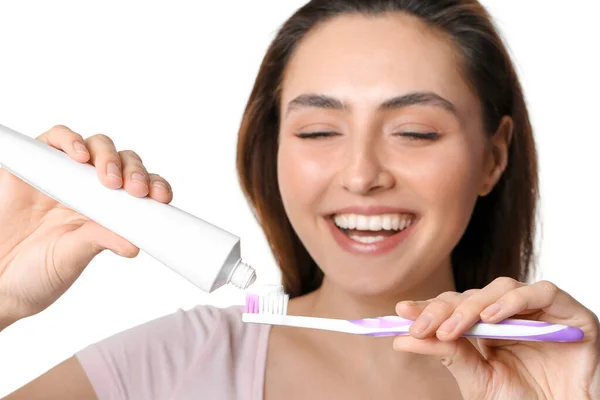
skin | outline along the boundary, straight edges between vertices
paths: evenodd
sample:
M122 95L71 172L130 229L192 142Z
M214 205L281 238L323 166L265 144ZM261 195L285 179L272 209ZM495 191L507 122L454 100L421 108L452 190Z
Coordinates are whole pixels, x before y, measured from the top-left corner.
M483 131L479 103L458 71L456 52L444 39L414 19L399 14L376 18L346 16L334 19L311 32L298 49L286 71L282 95L282 119L278 160L279 183L286 211L299 236L326 276L321 289L290 302L289 314L347 318L395 314L417 320L406 337L376 339L318 331L273 327L269 341L265 382L265 399L401 398L406 394L418 399L598 398L598 317L550 282L527 285L502 277L483 289L455 293L448 255L464 231L477 197L487 195L504 171L513 128L510 118L505 118L493 137ZM0 293L6 293L14 306L2 314L4 324L42 310L66 290L96 254L106 248L132 258L139 251L125 240L57 205L0 169L0 188L33 206L5 214L33 221L0 249ZM352 255L337 245L326 225L326 218L338 209L358 205L380 205L410 208L420 217L407 239L392 251L381 255ZM99 179L110 188L123 186L134 196L148 196L167 204L173 192L134 183L129 176L139 170L148 180L169 184L157 175L149 175L134 152L118 152L106 136L95 136L84 142L91 155L74 153L72 142L84 139L67 128L58 126L39 138L80 161L97 165ZM457 338L480 318L493 322L525 312L530 318L572 325L582 329L586 337L579 343L523 343ZM78 362L71 358L12 395L8 399L96 398ZM456 114L434 105L419 105L381 112L377 107L389 98L415 91L434 92L453 103ZM307 92L337 97L349 106L344 111L301 106L287 112L290 101ZM28 265L43 265L46 273L32 276L61 276L37 286L21 269ZM33 252L40 243L51 245L60 263L48 264L42 253ZM399 134L409 131L438 132L437 140L413 140ZM125 180L106 175L107 160L116 160ZM39 257L26 264L8 256L18 244L20 253ZM332 130L336 135L319 138L298 138L297 133ZM502 307L494 319L483 311L499 300ZM461 315L455 330L447 329L451 315ZM12 198L9 204L0 204L1 211L20 202ZM77 249L76 257L66 258L66 249ZM417 326L429 315L429 327ZM564 366L569 364L569 374L564 374Z
M549 281L528 286L507 278L500 278L482 290L459 294L454 291L449 254L463 234L478 196L488 195L505 169L513 122L506 116L493 136L484 132L479 101L460 72L456 51L449 42L414 18L398 14L377 18L344 15L317 28L302 42L287 69L282 86L280 143L278 158L279 184L285 209L296 232L325 275L322 288L290 303L289 314L322 316L349 319L395 314L415 320L409 337L377 339L279 327L273 327L267 367L266 398L397 398L398 393L418 393L417 398L493 399L498 398L586 398L598 372L598 322L595 315ZM392 251L378 256L350 254L333 240L326 218L343 207L377 205L409 208L420 216L409 237ZM585 339L577 344L533 343L456 340L480 318L493 322L524 312L536 319L578 326L585 331ZM455 114L435 105L419 105L380 112L379 107L386 99L416 91L436 93L455 105ZM288 107L298 96L313 94L332 96L347 105L344 110L310 106ZM410 139L397 133L438 131L440 137L434 141ZM498 300L504 306L494 320L483 311ZM297 135L325 131L336 134L314 138L302 138ZM574 366L566 380L563 365ZM399 352L394 355L388 349L392 347Z
M133 258L139 253L139 249L126 240L44 195L1 168L0 173L0 192L11 194L0 198L0 225L19 227L14 230L0 229L0 331L18 320L42 311L62 295L74 282L93 258L101 252L107 249L124 257ZM114 189L123 187L129 194L138 197L150 197L159 202L168 203L172 200L173 193L168 182L157 174L149 174L137 154L131 150L117 151L114 142L107 136L102 134L94 135L86 139L64 126L56 126L35 139L63 151L75 160L96 166L98 179L106 186ZM73 357L66 360L38 378L5 398L10 400L61 399L69 398L86 399L96 399L95 393L78 361ZM109 162L114 162L117 168L109 168Z

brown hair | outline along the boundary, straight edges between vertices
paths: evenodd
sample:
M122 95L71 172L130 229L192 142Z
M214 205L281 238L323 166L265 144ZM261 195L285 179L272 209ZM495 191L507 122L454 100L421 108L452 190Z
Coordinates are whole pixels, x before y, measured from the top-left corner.
M462 57L464 75L475 90L482 104L484 127L490 135L496 131L503 116L510 115L514 122L513 138L509 148L508 165L498 183L488 195L478 199L467 229L452 253L452 264L457 291L483 287L497 277L506 276L521 280L527 279L533 263L536 205L538 194L537 157L527 109L519 80L509 55L486 10L475 0L312 0L300 9L283 25L266 53L249 99L240 128L237 152L237 168L242 188L263 228L282 273L283 285L292 298L311 292L321 285L323 274L295 233L286 215L280 195L277 177L277 158L279 127L280 89L286 65L304 36L317 25L337 16L354 13L369 16L377 16L392 12L402 12L416 17L446 35L453 41Z

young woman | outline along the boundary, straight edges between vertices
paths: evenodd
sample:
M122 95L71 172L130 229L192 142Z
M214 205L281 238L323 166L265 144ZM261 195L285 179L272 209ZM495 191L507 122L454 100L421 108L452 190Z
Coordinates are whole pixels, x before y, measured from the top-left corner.
M474 0L312 0L287 21L267 51L244 115L238 144L238 168L242 186L265 231L283 274L283 284L291 295L290 314L345 318L356 318L394 314L416 320L408 336L393 338L367 338L328 332L241 324L239 307L221 309L205 306L167 316L93 344L11 395L7 399L338 399L547 399L600 399L599 318L551 282L526 283L532 261L537 183L536 153L526 106L513 65L485 10ZM105 249L133 258L139 249L112 233L46 197L3 170L0 174L0 329L43 310L64 293L94 256ZM124 187L129 193L167 203L173 195L167 182L158 175L148 173L134 151L118 151L106 135L85 138L61 125L41 135L38 139L98 168L98 177L108 188ZM480 319L493 323L514 316L581 327L586 336L577 343L541 343L512 341L468 340L459 336Z

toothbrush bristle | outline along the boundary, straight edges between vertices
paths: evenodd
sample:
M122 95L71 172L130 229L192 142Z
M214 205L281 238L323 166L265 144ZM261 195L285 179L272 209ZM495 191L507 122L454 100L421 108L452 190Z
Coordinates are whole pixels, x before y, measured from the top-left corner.
M289 295L284 292L282 285L270 285L259 288L258 291L254 290L253 292L246 295L245 310L246 313L259 314L267 314L286 315L289 298Z
M245 311L247 313L258 313L259 311L259 296L255 294L247 294L246 296Z

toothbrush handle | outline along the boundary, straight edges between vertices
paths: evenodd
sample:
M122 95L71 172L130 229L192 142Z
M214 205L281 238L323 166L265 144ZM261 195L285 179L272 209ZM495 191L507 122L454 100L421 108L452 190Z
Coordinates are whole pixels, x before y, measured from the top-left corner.
M462 336L469 337L526 341L549 342L575 342L581 340L584 335L583 331L578 328L565 325L548 323L548 322L517 319L507 319L496 324L478 323L470 330Z
M539 321L516 319L507 319L498 323L494 324L480 322L461 336L479 338L547 342L573 342L581 340L584 335L581 329L569 326ZM351 323L370 330L365 334L371 336L377 336L400 335L407 334L410 327L413 321L394 316L384 317L350 321Z
M15 176L57 201L94 221L129 241L206 292L212 291L217 280L223 285L228 276L223 277L221 268L224 264L234 266L240 258L239 238L215 226L171 205L158 202L148 197L138 198L130 195L123 189L109 189L98 180L95 166L74 161L65 153L40 141L0 125L0 164ZM203 265L197 265L200 258ZM202 249L202 244L210 248Z

